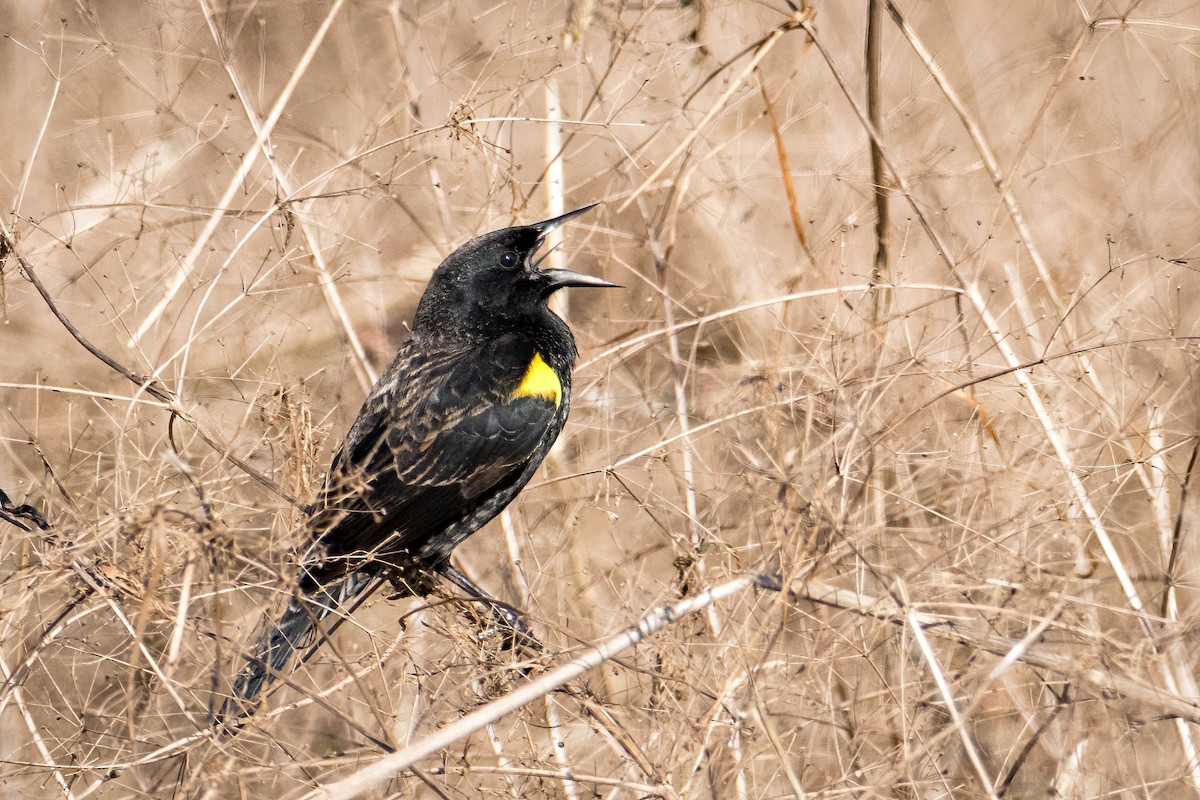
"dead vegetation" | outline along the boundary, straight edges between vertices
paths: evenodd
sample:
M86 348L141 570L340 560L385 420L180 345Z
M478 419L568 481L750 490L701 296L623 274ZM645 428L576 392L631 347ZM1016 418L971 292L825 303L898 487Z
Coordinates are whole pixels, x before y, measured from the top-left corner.
M0 789L4 797L426 797L1186 797L1200 793L1195 662L1197 260L1200 256L1200 13L1190 2L881 2L869 37L867 4L708 3L210 3L163 4L29 2L6 13L0 50L4 251L0 272L0 486L11 498L0 524ZM235 738L212 738L207 721L261 622L291 591L306 502L373 378L391 357L430 270L455 244L481 231L597 200L604 207L568 231L562 257L627 289L575 298L566 310L583 351L571 424L541 476L507 515L459 549L459 565L530 616L548 651L517 668L453 595L394 601L377 593ZM41 532L20 503L44 512L54 529ZM869 82L863 51L878 53L879 74ZM780 574L783 593L754 579Z

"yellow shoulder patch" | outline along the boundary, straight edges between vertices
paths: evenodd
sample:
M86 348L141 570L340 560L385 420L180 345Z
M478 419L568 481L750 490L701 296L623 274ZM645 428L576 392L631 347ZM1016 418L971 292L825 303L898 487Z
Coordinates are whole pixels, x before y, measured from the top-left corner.
M540 353L535 353L521 382L514 391L511 397L515 399L519 397L539 397L553 401L556 407L561 406L562 392L562 385L557 375L551 367L545 362Z

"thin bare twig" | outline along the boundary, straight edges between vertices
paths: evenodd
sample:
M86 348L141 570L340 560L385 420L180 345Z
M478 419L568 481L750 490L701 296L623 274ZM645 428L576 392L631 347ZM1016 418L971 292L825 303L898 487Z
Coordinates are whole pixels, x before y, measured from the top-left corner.
M6 250L17 259L23 272L33 284L52 313L75 340L87 351L115 372L164 404L172 414L188 423L206 444L265 488L296 506L302 502L244 460L232 453L230 445L224 444L211 434L182 407L173 393L151 376L140 376L100 349L87 338L61 310L31 264L18 250L16 243L4 222L0 219L0 237Z
M792 174L786 145L776 113L760 69L755 68L755 74L770 124L780 166L780 173L788 203L789 214L797 240L809 263L810 268L820 269L813 255L805 233L799 200ZM832 283L832 278L826 274L827 279Z
M306 72L346 0L334 0L325 17L258 130L254 143L246 151L235 174L231 179L203 229L170 279L160 300L137 327L130 341L131 346L136 346L150 329L156 324L193 270L237 194L243 191L245 180L262 152L264 145L287 107L296 88ZM228 61L231 57L223 40L217 38L216 43L223 61ZM207 19L213 16L206 0L199 1Z
M568 662L531 681L518 689L456 720L429 737L360 769L349 777L320 787L305 795L303 800L347 800L389 778L422 758L435 753L486 725L542 697L642 641L656 632L722 599L744 591L756 583L753 575L733 579L653 612L637 623Z
M879 143L872 138L869 143L876 215L875 228L876 248L871 283L878 285L873 297L873 321L877 326L888 316L891 298L890 290L882 284L890 283L890 274L888 262L888 249L890 234L888 195L884 165ZM868 117L876 130L882 130L882 88L880 82L880 75L882 67L882 0L869 0L865 58L867 82L866 88Z
M914 617L908 616L906 621L921 654L942 698L942 702L959 737L982 791L993 800L997 800L994 788L995 782L983 763L978 747L971 736L964 716L959 710L957 701L946 675L926 635L923 625ZM906 586L901 582L897 588L907 607L909 600Z
M802 580L790 585L789 591L793 596L888 622L898 626L919 624L927 634L1003 657L1017 652L1017 661L1029 666L1050 671L1065 678L1078 681L1102 693L1111 693L1145 707L1148 713L1182 718L1194 724L1200 724L1200 700L1190 700L1146 683L1119 675L1107 665L1090 666L1076 654L1014 640L964 624L960 620L900 607L892 597L882 598L810 580Z
M778 27L754 49L752 58L742 70L730 83L728 87L695 126L692 130L631 194L617 208L618 213L622 212L635 202L690 145L725 106L767 55L784 36L802 24L806 24L810 14L798 10L788 21Z
M325 258L324 251L311 224L301 210L295 217L315 266L322 295L353 355L350 363L364 393L368 392L378 377L370 363L349 315ZM290 179L274 156L270 131L265 131L248 97L231 57L225 57L222 63L249 122L255 133L276 181L286 196L295 196ZM218 42L220 51L227 54L231 49L226 45L207 0L200 0L213 39ZM326 19L325 26L331 24L337 9L331 9Z

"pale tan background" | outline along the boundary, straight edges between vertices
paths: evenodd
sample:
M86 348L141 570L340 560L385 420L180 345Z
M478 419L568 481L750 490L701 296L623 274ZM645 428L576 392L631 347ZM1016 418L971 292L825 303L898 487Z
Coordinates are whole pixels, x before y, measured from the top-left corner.
M460 548L460 564L502 597L527 609L554 662L660 605L749 569L778 570L891 601L890 621L748 591L668 630L573 686L592 692L532 705L385 786L380 797L778 797L1197 796L1187 752L1196 727L1171 720L1171 694L1194 695L1195 518L1179 506L1195 436L1200 228L1200 13L1195 2L899 2L912 36L882 15L881 138L912 199L893 191L885 292L871 292L876 214L867 135L821 50L865 104L866 3L817 3L810 38L783 3L386 2L217 4L169 2L8 3L0 20L0 189L6 225L58 308L100 349L138 374L156 373L206 435L301 499L308 498L376 373L388 363L431 268L472 234L550 215L545 169L560 147L566 205L603 204L565 232L570 265L624 284L624 291L574 291L565 308L582 348L575 409L561 446L510 515ZM10 683L0 699L0 797L296 797L379 757L364 733L399 747L522 681L455 607L375 598L294 681L326 690L355 667L361 678L226 742L192 739L260 622L288 592L301 515L71 339L10 253L0 274L0 488L43 509L61 531L53 540L0 523L0 651ZM1010 663L941 627L922 651L897 602L1015 642L1030 633L1060 664ZM299 79L249 174L234 181L275 101L293 77ZM150 316L186 264L192 267L160 318ZM323 22L331 24L310 65L297 67ZM1005 368L1045 358L1022 386ZM305 691L284 687L268 707L304 700ZM940 259L913 205L947 248ZM957 113L934 71L962 98Z

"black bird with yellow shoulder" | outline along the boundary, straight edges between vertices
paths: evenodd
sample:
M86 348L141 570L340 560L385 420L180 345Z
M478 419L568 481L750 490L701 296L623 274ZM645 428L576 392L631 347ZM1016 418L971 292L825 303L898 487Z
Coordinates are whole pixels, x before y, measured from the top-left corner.
M251 713L263 688L286 669L296 651L313 643L319 625L334 612L345 613L385 576L407 584L411 593L425 593L429 575L442 575L478 598L487 597L448 562L455 547L503 510L527 484L563 429L571 403L571 375L578 352L569 326L546 306L551 294L566 287L614 287L609 281L564 269L541 269L535 255L550 232L593 207L588 206L543 222L507 228L479 236L455 250L434 272L419 302L409 337L369 394L334 459L308 524L313 546L302 563L298 589L281 619L274 625L236 679L219 720Z

